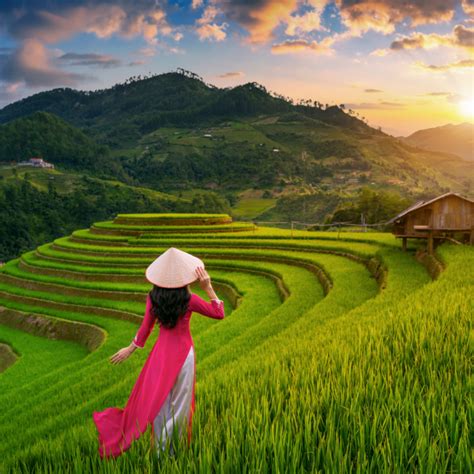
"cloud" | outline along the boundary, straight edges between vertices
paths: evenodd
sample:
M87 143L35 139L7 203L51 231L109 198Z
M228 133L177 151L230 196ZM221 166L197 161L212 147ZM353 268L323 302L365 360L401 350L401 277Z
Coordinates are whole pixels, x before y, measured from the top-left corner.
M433 96L449 96L452 94L449 92L440 92L434 91L436 92L430 92L420 95Z
M10 54L2 58L0 73L0 78L7 83L12 84L23 83L29 87L66 85L72 86L85 79L93 79L89 76L72 73L64 71L54 66L52 58L52 54L40 41L33 39L26 39L21 45Z
M388 49L380 48L371 52L370 55L373 56L383 57L387 55L389 52L389 50Z
M228 78L243 77L244 75L244 73L239 71L234 71L230 72L227 72L216 76L219 78Z
M161 40L157 41L152 50L148 50L147 48L139 50L144 52L143 56L146 57L153 56L160 53L171 54L183 54L185 51L177 46L173 46L166 42Z
M419 62L415 63L416 66L424 69L436 72L442 71L446 71L452 69L465 69L474 68L474 59L465 59L457 62L445 64L446 65L429 65Z
M5 89L8 94L12 94L16 92L20 87L22 83L21 82L17 82L15 83L11 83L7 85L6 85Z
M0 82L0 108L9 103L20 98L20 91L22 83L11 83L9 84Z
M447 46L459 48L474 49L474 28L468 28L462 25L456 25L452 30L451 34L443 35L432 33L431 34L415 33L409 36L405 36L392 42L389 48L394 51L412 49L431 49L440 46Z
M155 56L156 52L157 52L155 47L146 47L138 50L138 54L142 55L143 56L150 57Z
M207 39L208 40L223 41L227 35L225 29L228 25L226 22L219 24L213 20L221 13L219 9L211 5L206 8L203 12L202 16L196 21L197 26L196 31L200 40L202 41Z
M464 26L459 24L454 27L453 32L453 44L460 47L472 49L474 48L474 28L467 28Z
M288 36L299 37L293 40L311 42L302 36L313 31L328 31L321 23L321 16L325 6L331 1L329 0L281 0L277 1L271 0L211 0L212 4L224 15L227 20L236 23L248 32L246 41L251 44L262 44L274 39L275 28L285 25L285 34ZM315 44L307 47L293 45L288 47L284 43L275 46L275 51L279 52L292 50L297 51L317 49ZM298 14L298 8L303 4L310 9Z
M38 86L73 85L91 77L61 70L56 65L75 66L95 66L105 68L121 66L119 59L96 54L82 55L78 53L68 53L59 58L53 59L53 50L48 50L45 45L68 39L79 33L90 33L99 38L108 38L115 35L125 38L141 36L152 46L158 45L161 37L168 37L178 41L182 38L182 34L171 27L167 22L165 10L157 0L35 0L18 2L8 0L0 3L0 30L19 43L17 50L2 60L2 70L0 78L8 82L23 81L27 86L34 87Z
M281 43L275 44L272 46L271 51L274 54L304 53L307 52L330 55L334 52L330 46L335 42L334 38L330 37L326 37L320 42L312 41L308 41L303 39L293 40L287 40Z
M431 36L420 33L415 33L408 37L404 37L396 40L391 43L390 49L395 50L413 49L424 48L436 47L439 43L436 41L430 41Z
M226 35L225 29L228 25L225 23L219 25L214 23L210 24L200 25L196 30L200 40L204 40L208 39L209 40L222 41L226 38L227 34Z
M464 12L470 16L474 16L474 0L462 0L462 7L464 11Z
M297 7L297 0L279 0L278 2L271 0L255 0L251 1L247 0L214 0L214 4L218 5L228 19L237 23L248 31L249 34L248 41L253 44L264 43L273 38L273 31L278 25L288 23L291 14Z
M313 31L322 30L327 31L327 29L321 25L321 20L322 8L318 9L315 9L307 12L302 15L298 15L290 16L287 21L287 26L285 32L286 35L290 36L294 36Z
M146 64L146 61L142 60L134 60L136 61L132 61L127 64L128 66L132 67L141 65Z
M424 49L424 50L436 48L440 46L463 49L474 50L474 28L469 28L463 25L459 24L454 26L451 33L444 35L433 33L428 34L415 32L408 36L401 36L392 42L389 48L376 49L369 54L375 56L385 56L391 52L395 52L416 49Z
M211 23L220 13L219 9L214 6L211 5L206 8L203 12L201 17L196 21L196 23L202 25Z
M192 0L192 9L196 9L202 6L203 4L203 0Z
M122 61L109 55L105 55L93 53L79 53L69 52L71 53L66 53L58 57L57 60L62 63L72 66L98 66L104 68L111 68L118 67L122 66Z
M376 89L368 88L364 90L364 92L369 93L379 93L383 92L382 90L378 89Z
M107 38L115 34L128 38L140 35L152 44L158 34L169 36L173 35L173 29L167 24L165 11L153 0L121 0L117 1L107 0L94 1L90 0L37 0L32 3L22 2L21 8L10 2L0 8L0 21L9 35L18 40L33 38L44 43L52 43L69 38L80 32L94 33L98 38Z
M412 27L423 24L444 22L452 19L458 0L413 0L409 1L403 0L336 0L336 3L339 8L342 22L348 27L354 36L360 36L367 31L372 30L385 34L389 34L395 32L395 25L409 17Z
M432 97L440 97L444 98L447 102L452 103L458 104L460 102L464 100L469 100L469 97L464 96L460 94L456 93L440 91L440 92L434 91L436 92L430 92L423 94L419 94L422 95Z
M357 103L345 104L345 109L351 109L358 110L356 109L365 110L373 109L384 110L396 108L404 108L407 104L396 102L382 101L377 103L367 103L369 102Z
M463 101L468 100L472 100L472 97L463 95L461 94L453 93L448 96L447 95L446 99L449 103L453 103L458 104Z
M400 103L398 102L382 101L381 100L380 104L392 107L403 107L407 104Z

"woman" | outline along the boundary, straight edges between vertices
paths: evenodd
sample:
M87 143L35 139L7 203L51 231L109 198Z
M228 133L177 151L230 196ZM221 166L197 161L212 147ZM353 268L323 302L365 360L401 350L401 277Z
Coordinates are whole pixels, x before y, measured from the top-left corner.
M109 359L114 365L128 358L137 348L143 348L157 318L160 326L159 335L133 388L125 408L110 407L101 412L93 412L93 418L99 434L99 454L103 457L110 456L117 457L129 448L132 442L136 439L152 424L152 435L155 439L158 453L164 448L177 426L180 435L187 428L188 444L191 439L192 416L194 411L195 367L194 346L189 328L191 313L195 312L217 319L224 319L224 305L213 290L210 278L204 267L204 263L196 257L175 248L170 248L156 259L146 270L146 277L154 286L147 296L145 315L142 323L130 345L118 351ZM189 291L189 284L197 279L211 301L210 303Z

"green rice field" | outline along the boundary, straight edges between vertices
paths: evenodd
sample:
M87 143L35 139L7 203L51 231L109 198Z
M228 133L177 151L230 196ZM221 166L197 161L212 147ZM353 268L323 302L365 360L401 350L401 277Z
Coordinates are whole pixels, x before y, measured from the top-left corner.
M90 229L80 229L6 263L0 271L0 473L366 473L464 473L473 472L472 429L472 386L474 291L474 247L443 243L432 257L423 253L420 243L410 243L406 253L390 233L316 232L256 227L250 223L232 223L226 215L119 215L115 220L95 223ZM152 288L145 278L145 268L171 245L203 259L227 311L224 321L192 315L191 329L196 351L196 410L194 414L192 442L180 441L175 456L156 456L150 428L119 458L100 459L92 413L112 406L123 407L159 333L156 325L144 348L119 365L110 364L109 357L132 340L144 315L146 294ZM197 285L192 290L205 297Z

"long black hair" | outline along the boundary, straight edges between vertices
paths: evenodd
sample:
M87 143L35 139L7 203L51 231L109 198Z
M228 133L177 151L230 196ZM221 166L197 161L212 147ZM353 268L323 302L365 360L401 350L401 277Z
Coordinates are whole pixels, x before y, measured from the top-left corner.
M176 325L179 317L187 311L191 295L187 286L176 288L166 288L155 285L149 293L152 304L152 314L158 319L162 326L169 328L174 328Z

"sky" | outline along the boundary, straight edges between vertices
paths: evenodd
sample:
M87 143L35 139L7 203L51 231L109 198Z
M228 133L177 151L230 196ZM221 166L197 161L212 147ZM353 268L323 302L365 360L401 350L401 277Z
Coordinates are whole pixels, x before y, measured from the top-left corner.
M324 104L343 104L365 118L369 124L395 136L408 135L417 130L453 123L472 122L474 117L474 0L254 0L0 0L0 107L41 91L62 87L90 90L102 89L124 81L131 76L157 74L183 68L199 75L207 82L219 87L231 87L248 82L258 82L271 91L293 98L316 100Z

